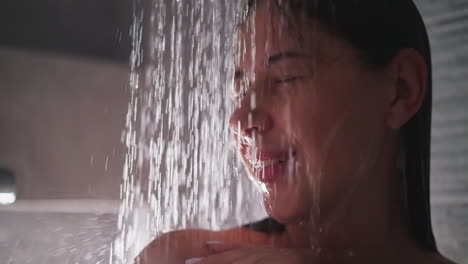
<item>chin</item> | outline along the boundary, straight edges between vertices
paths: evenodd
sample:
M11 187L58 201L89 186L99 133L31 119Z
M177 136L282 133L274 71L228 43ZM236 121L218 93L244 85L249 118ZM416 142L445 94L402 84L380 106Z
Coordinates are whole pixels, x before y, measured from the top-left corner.
M296 192L290 191L291 192L275 191L277 192L272 192L268 195L264 193L263 200L266 211L270 217L283 224L297 224L308 220L310 213L310 206L307 205L307 200L300 196L300 192Z

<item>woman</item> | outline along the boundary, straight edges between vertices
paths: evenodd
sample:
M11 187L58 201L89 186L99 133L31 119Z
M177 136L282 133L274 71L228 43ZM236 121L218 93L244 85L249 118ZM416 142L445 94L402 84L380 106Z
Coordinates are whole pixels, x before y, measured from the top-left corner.
M420 15L411 0L259 0L250 2L246 20L239 29L240 49L234 88L234 110L230 122L234 137L239 147L239 153L250 176L263 190L265 207L272 219L244 227L220 232L189 230L170 233L159 238L148 246L139 257L140 263L182 263L189 258L202 257L202 263L452 263L438 253L431 227L429 203L429 160L431 93L431 62L427 34Z

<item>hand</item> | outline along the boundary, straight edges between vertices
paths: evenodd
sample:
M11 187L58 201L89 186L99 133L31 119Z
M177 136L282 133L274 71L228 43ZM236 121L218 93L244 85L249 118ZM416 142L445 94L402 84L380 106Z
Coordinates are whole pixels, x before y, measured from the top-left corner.
M270 242L270 237L260 233L250 231L243 228L236 228L217 232L205 230L185 230L172 232L162 235L152 242L143 250L135 261L135 264L183 264L188 259L208 256L210 254L208 241L222 241L222 245L261 244L265 244Z
M278 248L273 246L243 245L228 245L221 244L217 245L210 245L210 250L213 254L205 258L197 264L230 264L234 263L239 264L299 264L311 263L314 255L310 250L305 249Z
M148 245L144 249L135 260L133 264L177 264L184 263L185 259L198 255L198 252L192 252L198 250L193 247L198 244L193 242L194 239L191 235L192 232L182 231L176 231L174 232L167 233L160 236ZM204 252L199 253L204 255Z
M183 264L187 259L205 256L209 254L207 242L210 241L225 239L227 232L217 232L206 230L198 230L185 230L169 232L158 237L148 245L144 249L135 260L133 264Z

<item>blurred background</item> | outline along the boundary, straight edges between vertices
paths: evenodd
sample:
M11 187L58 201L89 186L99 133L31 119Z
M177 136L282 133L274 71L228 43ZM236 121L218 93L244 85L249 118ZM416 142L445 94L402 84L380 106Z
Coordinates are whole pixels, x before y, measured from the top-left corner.
M129 33L133 18L132 13L134 2L130 0L40 0L5 1L0 6L0 182L0 202L10 200L1 193L16 193L16 202L11 205L0 205L0 263L109 263L111 244L117 233L117 217L125 150L122 139L129 98L129 61L131 49L131 38ZM416 0L429 30L433 54L434 92L432 162L432 183L433 224L441 251L460 263L468 263L468 84L468 0Z
M0 206L0 263L51 263L109 263L110 244L117 234L117 214L125 148L121 141L128 104L129 60L131 48L129 31L132 23L132 0L47 0L41 1L19 0L1 2L0 12L0 167L16 176L17 202L10 206Z

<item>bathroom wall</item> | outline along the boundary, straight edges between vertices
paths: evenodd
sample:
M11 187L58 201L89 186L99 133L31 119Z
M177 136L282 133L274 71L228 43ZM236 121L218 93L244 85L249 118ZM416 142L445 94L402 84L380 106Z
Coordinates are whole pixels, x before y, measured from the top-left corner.
M432 175L432 183L433 219L435 232L442 250L461 263L468 263L468 107L468 2L463 0L438 1L434 0L417 0L416 2L420 8L427 24L431 41L433 60L433 89L434 93L433 106L432 155L431 171Z
M82 264L109 263L111 244L117 233L117 223L115 214L78 213L44 212L8 212L0 211L0 263L5 264Z
M18 176L19 199L118 199L124 149L121 143L121 137L127 111L128 75L126 66L70 57L61 57L48 54L5 48L0 48L0 132L0 167L9 168Z
M43 263L108 263L111 244L117 233L117 216L120 185L122 175L124 148L120 141L127 111L128 83L128 66L81 58L61 56L1 47L0 52L0 168L8 168L15 173L18 181L18 202L11 206L0 206L0 263L36 264Z

